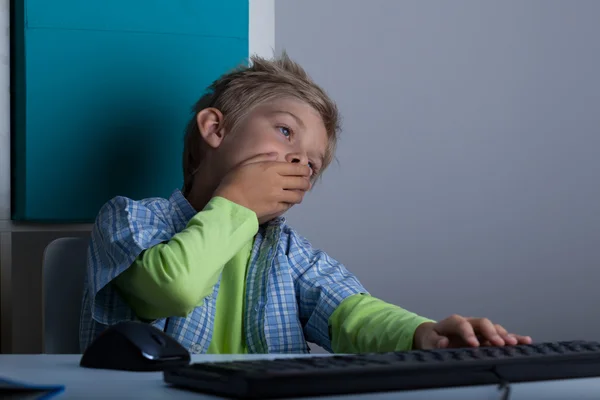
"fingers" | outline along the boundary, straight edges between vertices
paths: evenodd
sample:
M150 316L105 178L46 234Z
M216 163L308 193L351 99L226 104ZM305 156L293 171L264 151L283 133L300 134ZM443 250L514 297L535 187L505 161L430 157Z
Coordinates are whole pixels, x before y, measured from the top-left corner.
M450 340L449 347L461 347L465 343L472 346L501 346L508 345L529 344L533 343L531 337L512 334L499 324L493 324L488 318L466 318L456 315L454 315L436 324L435 331L440 335L447 336Z
M505 337L508 338L507 332L502 327L498 325L494 325L489 319L485 318L468 318L467 321L471 324L473 328L481 338L482 342L489 341L493 345L498 346L502 346L506 344ZM498 332L498 326L502 330Z
M443 336L440 336L438 340L435 341L435 348L445 348L449 347L450 343L450 342L448 338Z
M522 336L508 333L508 332L505 328L498 324L492 324L487 318L469 318L475 330L481 338L480 341L484 343L483 345L499 346L506 345L531 344L533 340L528 336ZM501 337L501 340L497 339Z
M434 332L422 342L420 349L426 350L439 349L445 348L449 347L450 342L448 338L444 336L438 335Z
M458 315L454 315L436 324L435 330L439 335L448 337L453 336L457 337L467 344L474 347L479 346L479 342L475 334L474 329L469 320Z
M505 328L498 324L495 324L494 326L499 336L504 340L505 344L510 345L514 345L518 344L518 340L513 336L515 335L509 335L509 334Z
M293 163L280 161L276 161L279 157L277 153L261 153L239 163L238 166L243 166L255 163L258 163L262 162L270 164L271 167L275 168L280 175L287 176L304 176L309 177L312 175L312 171L310 167L306 165L298 163Z
M278 201L283 212L288 210L293 205L301 203L305 194L311 187L311 182L307 178L298 176L285 176L283 178L281 190L278 195Z
M298 163L278 162L275 167L280 175L285 176L296 176L311 177L312 172L311 168L305 165Z
M510 340L506 340L505 338L505 344L508 345L519 345L532 344L533 342L531 338L532 337L512 334L508 334L507 336L512 339ZM486 341L481 340L481 346L493 346L495 345L488 340L484 340Z
M272 208L272 212L270 214L263 216L259 220L260 224L264 223L278 217L282 215L290 209L293 205L302 203L304 192L296 190L284 190L282 194L279 202Z
M293 205L302 203L303 195L298 191L283 191L288 193L283 194L279 202L273 206L270 213L259 218L259 223L261 224L283 215L286 211L287 212Z
M428 338L424 342L422 348L427 350L430 349L438 349L445 348L449 347L450 343L449 338L438 334L434 331L432 331Z
M239 165L246 165L254 163L263 162L276 161L278 157L278 153L260 153L246 160L242 161Z
M282 189L287 190L297 190L306 191L310 190L311 186L310 180L304 177L298 176L284 176L282 182Z
M513 337L518 342L515 344L529 344L533 343L532 338L529 336L524 336L512 334L509 334L509 336Z
M282 207L287 205L286 210L290 208L292 205L299 204L302 202L305 192L306 191L300 190L283 190L279 197L279 204L283 203Z

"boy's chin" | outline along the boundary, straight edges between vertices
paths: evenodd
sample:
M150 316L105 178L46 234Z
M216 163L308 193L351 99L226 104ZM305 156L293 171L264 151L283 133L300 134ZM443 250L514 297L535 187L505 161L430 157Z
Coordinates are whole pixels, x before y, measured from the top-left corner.
M278 218L283 216L289 209L285 211L274 215L267 218L261 219L259 221L259 225L263 225L267 224L272 221L277 219Z

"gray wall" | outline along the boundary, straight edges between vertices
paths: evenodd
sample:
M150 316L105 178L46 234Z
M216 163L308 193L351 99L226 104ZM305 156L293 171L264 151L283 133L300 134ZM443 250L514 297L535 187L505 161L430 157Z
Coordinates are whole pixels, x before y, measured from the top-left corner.
M511 330L531 335L537 340L600 339L600 293L597 289L600 277L600 46L600 1L539 1L277 0L276 5L276 50L287 49L336 99L344 116L344 129L338 154L339 165L334 165L302 205L288 214L290 223L314 243L345 263L376 296L433 318L443 318L453 313L489 317L505 324Z

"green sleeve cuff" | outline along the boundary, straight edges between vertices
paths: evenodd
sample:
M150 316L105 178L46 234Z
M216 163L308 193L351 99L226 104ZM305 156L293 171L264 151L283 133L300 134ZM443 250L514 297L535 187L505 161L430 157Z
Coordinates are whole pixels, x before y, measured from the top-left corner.
M211 294L225 264L255 236L258 230L258 220L255 212L221 197L213 197L203 210L195 215L188 223L185 229L172 237L169 241L157 245L144 251L126 271L116 278L114 282L120 294L133 310L139 318L151 320L174 316L184 317L196 307L200 305L207 296Z
M356 294L344 300L331 316L329 322L331 333L332 347L335 353L389 352L410 350L413 346L414 334L418 326L425 322L435 322L411 312L368 295Z
M230 218L232 225L240 225L240 228L248 230L241 233L250 233L253 237L258 231L259 225L257 216L255 212L247 208L229 200L223 197L216 196L211 199L204 208L202 212L207 211L216 210L223 215L224 219ZM201 213L195 215L190 222L199 216Z

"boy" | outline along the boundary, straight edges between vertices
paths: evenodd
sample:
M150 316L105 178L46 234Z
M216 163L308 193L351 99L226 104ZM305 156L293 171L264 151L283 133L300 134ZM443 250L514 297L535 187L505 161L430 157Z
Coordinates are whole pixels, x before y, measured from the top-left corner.
M193 353L302 353L310 351L307 342L314 342L332 353L375 352L439 348L451 346L508 345L532 342L529 337L513 335L486 319L453 316L439 322L429 320L370 296L357 279L337 261L317 249L287 225L281 215L299 202L333 159L338 131L338 112L334 103L306 74L303 69L285 55L272 61L253 57L251 65L222 76L198 102L186 130L183 160L184 188L174 192L169 199L151 198L137 201L117 196L101 208L92 232L80 332L82 352L105 327L124 320L141 320L165 331Z

